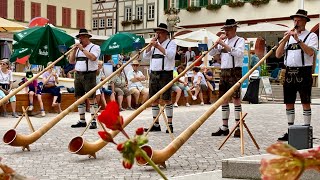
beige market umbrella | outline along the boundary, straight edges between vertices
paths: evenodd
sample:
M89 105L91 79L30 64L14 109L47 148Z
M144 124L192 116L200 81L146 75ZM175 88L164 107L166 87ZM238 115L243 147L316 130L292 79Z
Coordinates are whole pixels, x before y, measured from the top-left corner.
M275 36L278 37L282 37L284 32L288 31L289 29L288 27L281 25L270 23L258 23L258 24L247 26L240 26L237 30L237 34L246 38L256 38L260 36L263 37L271 37Z
M11 31L24 30L26 27L17 23L10 21L6 19L0 17L0 32L6 32Z
M173 39L173 40L178 46L185 47L198 47L198 42L193 42L177 39ZM146 40L145 38L145 43L148 44L151 42L152 38L147 38Z

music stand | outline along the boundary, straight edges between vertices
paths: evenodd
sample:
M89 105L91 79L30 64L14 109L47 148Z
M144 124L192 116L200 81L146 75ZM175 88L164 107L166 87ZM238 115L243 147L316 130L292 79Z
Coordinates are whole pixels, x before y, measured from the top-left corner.
M208 45L206 44L198 44L198 47L199 51L203 52L204 51L208 51Z
M240 115L240 119L230 132L223 142L222 143L218 149L219 151L222 147L231 136L233 134L237 127L240 127L240 135L241 151L242 156L244 153L244 147L243 130L243 126L245 127L247 131L253 142L259 151L259 148L260 150L259 146L253 136L245 122L244 119L246 117L247 113L244 114L244 116L241 112Z

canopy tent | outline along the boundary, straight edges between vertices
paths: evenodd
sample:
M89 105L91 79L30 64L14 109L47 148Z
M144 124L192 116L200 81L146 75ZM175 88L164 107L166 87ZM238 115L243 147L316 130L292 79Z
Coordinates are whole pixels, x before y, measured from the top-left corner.
M289 29L289 28L283 25L274 24L270 23L261 23L257 24L248 26L240 26L237 30L237 34L240 36L247 38L256 38L260 36L263 37L277 36L282 37L284 32L288 31Z
M178 46L185 47L198 47L198 42L191 42L178 39L173 39L173 40ZM145 43L147 43L147 44L151 42L152 38L147 38L146 40L145 38Z
M0 32L14 31L26 29L26 27L17 23L10 21L6 19L0 17Z

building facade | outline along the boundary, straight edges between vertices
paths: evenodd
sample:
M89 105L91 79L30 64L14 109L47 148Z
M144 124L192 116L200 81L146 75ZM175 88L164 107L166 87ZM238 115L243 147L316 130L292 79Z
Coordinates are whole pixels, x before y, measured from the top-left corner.
M109 36L116 33L117 29L117 22L116 18L117 8L117 1L115 0L92 0L92 33L98 35L105 36Z

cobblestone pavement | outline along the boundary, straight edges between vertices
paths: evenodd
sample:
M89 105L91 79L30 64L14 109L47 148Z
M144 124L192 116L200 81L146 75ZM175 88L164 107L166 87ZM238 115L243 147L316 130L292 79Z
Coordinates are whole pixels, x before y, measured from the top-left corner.
M7 164L21 174L38 179L89 179L93 180L104 179L160 179L160 176L150 167L143 167L135 165L131 170L126 170L122 167L121 156L113 144L109 144L97 153L97 159L90 159L86 156L81 156L69 153L68 148L68 144L72 138L80 135L83 129L73 129L69 126L78 120L78 113L70 113L38 140L34 143L30 145L31 152L23 152L20 147L5 146L1 140L0 149L0 155L3 159L3 163ZM220 151L218 148L225 137L211 137L211 132L216 131L221 122L221 109L219 108L167 162L167 169L162 169L167 176L171 177L216 170L221 169L221 160L227 158L240 157L240 140L232 137L227 142ZM285 112L285 108L283 104L243 104L243 111L248 113L246 120L247 124L260 146L261 150L257 150L247 134L245 132L245 156L250 155L264 154L266 147L275 142L276 139L283 134L287 127ZM202 106L198 105L188 107L181 106L174 109L174 136L178 135L190 125L207 110L212 106L208 105ZM162 132L151 132L149 135L149 144L155 149L159 150L164 148L169 144L171 140L169 135L165 133L166 127L161 119ZM148 108L133 120L126 128L129 135L133 135L137 127L145 126L146 128L151 122L151 108ZM320 134L317 128L320 124L318 119L320 111L318 102L312 108L312 123L314 127L314 137L320 137ZM13 127L18 119L10 118L0 118L0 132L1 138L8 129ZM37 129L52 119L56 114L48 114L45 118L31 117L34 127ZM84 135L85 139L92 142L98 139L97 130L88 130ZM300 104L296 104L296 124L303 124L302 109ZM16 130L20 133L29 134L30 131L24 118ZM124 136L120 134L115 139L116 143L124 140ZM133 111L125 111L120 113L127 118ZM231 115L230 119L233 119L233 105L231 105ZM314 144L320 144L319 140L315 139ZM233 127L234 123L231 120L229 126Z

